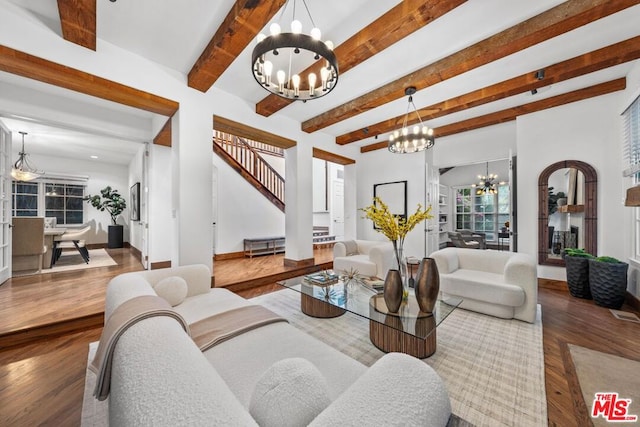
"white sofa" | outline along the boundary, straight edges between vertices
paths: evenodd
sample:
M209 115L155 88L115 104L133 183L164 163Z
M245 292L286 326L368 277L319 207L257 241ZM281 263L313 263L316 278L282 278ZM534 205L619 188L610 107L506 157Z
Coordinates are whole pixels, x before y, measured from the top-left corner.
M353 270L357 270L360 275L374 277L385 278L389 269L398 269L393 249L393 245L390 241L384 242L379 241L351 240L352 241L336 242L333 248L333 270L339 273L346 272Z
M459 307L502 318L513 318L532 323L535 321L537 305L537 271L535 261L532 257L524 254L491 250L480 251L471 249L449 247L432 253L431 257L435 259L440 277L440 289L443 294L460 297L464 300Z
M285 322L273 323L244 333L202 352L174 318L162 316L143 319L127 329L120 338L114 351L109 400L109 420L111 426L164 426L259 425L293 425L297 423L291 417L310 416L306 411L314 411L311 425L386 425L445 426L450 415L450 403L443 381L426 363L407 355L396 353L387 354L369 368ZM189 287L185 300L173 307L189 324L217 313L252 304L226 289L210 288L210 272L206 266L196 265L167 269L123 274L113 279L107 288L105 317L124 301L142 295L155 295L154 286L167 277L178 276L184 278ZM326 382L327 406L314 418L317 408L307 407L309 398L313 407L321 399L316 397L324 388L290 378L272 375L277 366L302 359L311 362ZM260 406L252 395L257 386L264 388L265 378L279 382L278 388L269 383L266 388L272 401ZM298 390L289 390L293 383Z

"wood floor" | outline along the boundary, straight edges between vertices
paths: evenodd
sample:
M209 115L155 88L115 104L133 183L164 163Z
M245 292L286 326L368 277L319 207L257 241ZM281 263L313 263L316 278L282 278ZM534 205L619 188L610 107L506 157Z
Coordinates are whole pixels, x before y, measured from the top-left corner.
M7 348L0 349L0 426L30 426L37 425L78 426L80 419L88 343L98 340L101 330L100 326ZM545 361L545 370L549 425L566 427L589 425L585 404L576 392L578 387L566 349L566 344L570 343L640 361L640 324L616 320L607 309L595 306L593 302L574 298L558 283L541 281L539 301L542 305ZM111 276L142 268L126 249L112 254L119 267L107 267L109 271L86 270L81 273L59 273L59 277L35 278L30 286L24 278L15 279L0 286L0 320L13 322L6 313L20 316L20 307L12 307L11 294L15 294L18 305L25 304L26 287L43 290L55 285L80 294L102 282L102 291ZM235 282L227 274L236 275L235 283L243 283L252 274L277 275L283 273L281 257L260 257L253 260L262 266L258 268L253 264L216 262L216 286L221 279L229 285ZM75 307L76 311L84 313L85 309L80 302L65 301L57 292L51 291L52 297L48 298L44 294L31 305L43 307L40 311L34 309L32 315L37 318L59 320L58 313ZM280 289L272 284L236 291L247 298ZM223 274L218 280L218 274L227 266L230 273ZM316 253L316 260L321 263L326 261Z

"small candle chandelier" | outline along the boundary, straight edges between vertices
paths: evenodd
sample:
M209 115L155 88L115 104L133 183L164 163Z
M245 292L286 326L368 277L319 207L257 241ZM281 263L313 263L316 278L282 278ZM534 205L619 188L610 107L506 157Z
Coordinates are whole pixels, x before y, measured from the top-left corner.
M502 185L506 182L496 182L498 175L496 174L488 174L488 161L486 164L486 175L478 175L479 183L477 184L472 184L472 188L476 188L476 195L493 194L498 194L497 186L498 184Z
M258 34L257 43L252 54L252 73L257 82L264 88L270 92L286 99L306 101L324 96L336 87L338 76L338 65L331 40L321 41L321 32L315 25L308 8L305 0L302 0L312 26L309 35L302 33L302 24L296 17L296 6L297 0L293 0L293 14L290 33L282 33L280 23L272 23L270 27L270 35ZM299 73L306 67L318 60L322 61L319 76L313 71L309 71L307 75L301 77ZM287 0L280 16L280 21L289 4ZM275 82L273 76L275 70Z
M388 148L392 153L397 153L401 154L419 152L433 147L435 142L434 135L434 130L423 123L411 96L416 93L416 88L412 86L405 89L405 95L409 95L407 111L404 118L402 128L389 135ZM419 127L417 124L410 130L408 126L408 118L410 111L411 106L418 117Z
M22 148L19 153L19 157L14 164L11 171L11 176L15 179L19 181L30 181L39 178L43 173L29 163L27 159L28 154L25 152L24 143L24 138L27 133L23 131L18 132L22 135Z

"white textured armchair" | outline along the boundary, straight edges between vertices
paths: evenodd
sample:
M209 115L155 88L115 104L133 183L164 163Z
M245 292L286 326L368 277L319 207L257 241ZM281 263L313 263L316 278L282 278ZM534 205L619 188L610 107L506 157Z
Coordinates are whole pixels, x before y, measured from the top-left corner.
M334 257L333 264L333 270L339 273L352 270L357 270L360 275L367 276L374 276L385 279L388 269L397 268L395 261L392 242L357 240L352 240L335 243L333 250Z
M432 253L431 257L435 259L440 277L440 291L445 294L462 298L461 308L508 319L513 318L532 323L536 320L537 300L537 273L535 259L525 254L492 250L480 251L470 249L449 247Z

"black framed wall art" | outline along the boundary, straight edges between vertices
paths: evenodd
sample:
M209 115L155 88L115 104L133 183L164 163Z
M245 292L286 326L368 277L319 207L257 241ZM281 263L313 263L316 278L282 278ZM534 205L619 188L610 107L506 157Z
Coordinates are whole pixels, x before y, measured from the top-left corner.
M130 219L133 221L140 221L140 184L139 182L131 186L130 193Z

